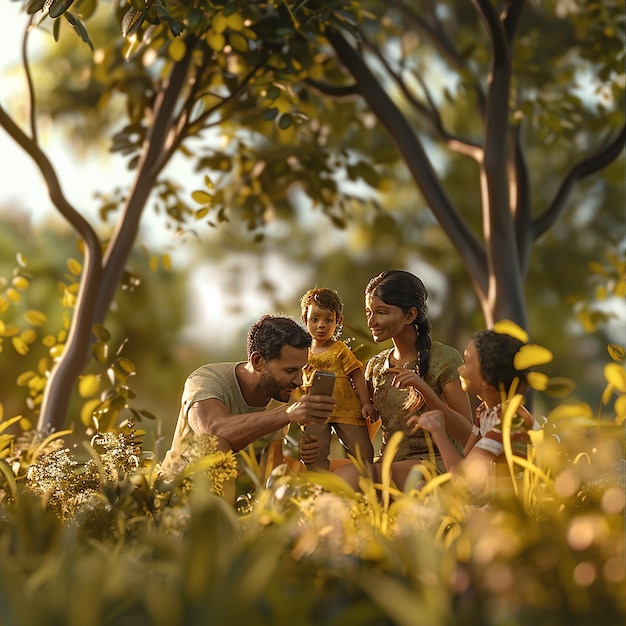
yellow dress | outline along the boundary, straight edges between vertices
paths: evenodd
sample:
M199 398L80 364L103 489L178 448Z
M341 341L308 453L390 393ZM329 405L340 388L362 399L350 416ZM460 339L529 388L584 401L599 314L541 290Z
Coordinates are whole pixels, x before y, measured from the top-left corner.
M311 384L314 372L318 370L330 371L336 374L336 380L333 394L337 401L335 408L329 417L326 423L339 423L365 426L366 422L361 413L361 402L349 376L356 369L363 368L363 365L343 341L335 341L325 352L313 354L309 349L308 363L303 369L303 389Z

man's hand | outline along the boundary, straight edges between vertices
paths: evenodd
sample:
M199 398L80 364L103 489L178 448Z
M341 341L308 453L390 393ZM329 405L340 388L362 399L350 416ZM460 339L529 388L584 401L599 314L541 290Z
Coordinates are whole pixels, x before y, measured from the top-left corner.
M333 411L336 401L334 397L323 395L306 395L287 408L287 414L290 422L303 425L307 423L314 423L323 424Z
M319 459L320 449L317 436L315 435L304 435L301 439L299 444L300 458L301 461L308 465L314 464Z

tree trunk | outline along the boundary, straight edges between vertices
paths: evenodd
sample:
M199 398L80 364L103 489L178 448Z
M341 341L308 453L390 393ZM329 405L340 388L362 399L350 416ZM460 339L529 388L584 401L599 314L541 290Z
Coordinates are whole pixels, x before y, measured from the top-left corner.
M100 244L98 240L87 245L83 273L71 325L64 352L53 368L45 389L37 429L45 432L59 430L65 426L71 396L77 380L89 361L94 337L91 331L94 325L104 323L119 284L138 232L140 220L158 175L168 161L160 158L166 151L166 145L175 115L175 108L185 84L193 47L189 45L184 59L174 65L170 78L163 86L156 99L153 125L146 139L142 158L139 163L135 182L104 257L100 253Z

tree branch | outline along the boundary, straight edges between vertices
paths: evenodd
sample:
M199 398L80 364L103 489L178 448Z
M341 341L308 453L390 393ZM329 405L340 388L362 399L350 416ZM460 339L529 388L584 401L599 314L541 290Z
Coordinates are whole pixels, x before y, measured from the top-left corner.
M442 56L450 62L451 66L461 71L468 71L468 67L464 58L454 44L454 43L447 35L434 11L430 11L436 26L432 26L424 18L416 13L406 5L405 0L391 0L392 5L403 15L420 30L428 36ZM472 86L477 98L478 107L482 115L484 114L485 102L485 94L478 80L474 80Z
M73 206L66 199L55 171L47 156L39 147L37 143L23 132L0 105L0 125L33 160L40 171L45 181L50 199L55 207L85 241L89 247L94 246L99 250L99 241L95 232L91 226Z
M527 324L522 275L517 248L518 239L524 235L515 231L512 213L512 204L509 165L511 158L510 152L509 103L512 70L510 45L505 35L503 25L490 0L472 0L486 26L492 49L492 59L488 84L485 126L484 159L481 170L482 203L483 207L483 227L490 279L490 288L487 307L483 307L485 314L494 316L493 322L507 315L524 328Z
M34 86L28 60L27 47L28 36L33 20L33 16L31 16L27 24L21 43L21 57L26 79L27 87L27 117L29 118L30 122L31 135L35 143L38 143L38 135L35 115Z
M512 138L513 144L513 153L511 169L511 178L514 182L515 199L512 199L518 258L518 262L523 276L527 274L532 248L532 226L530 184L527 165L522 147L521 130L521 125L518 125Z
M94 316L94 323L101 323L105 318L124 270L129 254L136 239L142 214L159 172L158 167L163 165L159 158L164 149L168 134L171 130L174 113L187 77L196 41L195 36L188 36L186 40L186 53L182 60L175 63L169 78L157 95L154 106L155 112L152 125L144 143L144 150L138 166L133 187L115 229L103 260L103 279Z
M504 36L504 32L501 21L494 8L490 0L472 0L479 14L485 23L489 34L492 45L495 63L500 63L509 60L509 49L508 42Z
M511 42L514 40L525 5L525 0L509 0L504 21L504 28L508 41Z
M363 40L367 48L375 55L398 86L406 99L417 111L430 121L433 129L447 146L457 153L467 155L479 163L482 159L482 148L478 145L455 136L448 132L444 126L441 117L432 97L430 91L420 75L416 73L415 77L423 91L425 97L428 102L428 107L418 100L408 87L401 75L395 71L379 49L372 45L363 35Z
M55 207L85 242L85 253L78 298L73 313L69 334L66 340L64 352L52 369L49 380L45 389L39 416L38 429L42 431L46 429L58 430L62 427L66 418L71 389L87 363L85 346L91 345L92 333L92 315L96 305L100 284L102 259L99 239L90 225L66 199L55 171L48 158L35 141L26 135L13 121L0 105L0 125L31 157L39 169L45 181L50 199Z
M376 79L366 64L340 33L329 29L327 36L338 57L356 81L362 96L376 116L386 128L395 142L422 194L442 227L461 255L478 292L486 293L488 281L485 253L479 241L458 214L441 185L426 152L402 113Z
M355 84L347 85L332 85L328 83L307 78L304 83L319 92L338 100L352 97L360 95L358 88Z
M157 172L153 173L155 177L160 173L184 140L188 136L191 128L198 133L205 127L207 121L216 110L224 108L230 103L236 101L255 75L266 63L269 55L265 53L259 61L242 79L238 86L226 97L222 98L220 102L211 107L192 120L191 112L195 104L200 83L195 83L186 100L176 124L172 126L170 140L162 154L159 162L156 166Z
M544 213L533 221L533 240L537 240L557 221L564 211L566 203L575 184L590 175L602 169L615 160L624 149L626 140L626 126L621 129L616 137L605 146L577 163L571 168L564 178L555 196L546 209Z

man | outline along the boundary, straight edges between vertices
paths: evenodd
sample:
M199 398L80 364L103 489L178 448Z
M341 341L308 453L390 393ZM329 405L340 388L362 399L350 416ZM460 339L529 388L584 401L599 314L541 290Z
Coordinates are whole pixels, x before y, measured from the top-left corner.
M216 437L219 449L237 452L254 443L257 450L283 438L287 426L291 423L323 423L333 410L335 399L328 396L304 396L293 404L287 404L292 392L302 384L302 368L306 364L311 338L307 331L289 317L267 315L260 318L249 330L247 340L247 362L206 364L194 371L185 382L180 409L171 447L162 464L161 471L164 478L171 479L185 467L185 451L193 435L209 434ZM273 399L281 403L272 408L266 408Z

